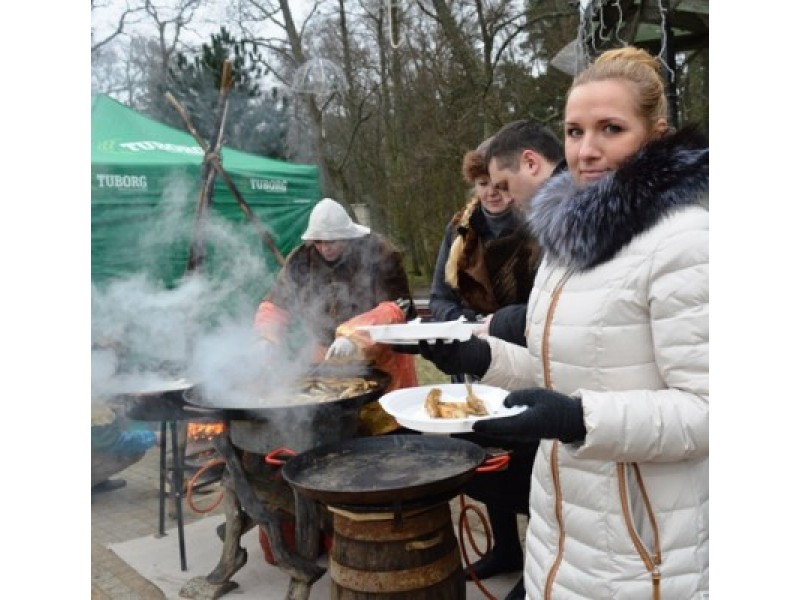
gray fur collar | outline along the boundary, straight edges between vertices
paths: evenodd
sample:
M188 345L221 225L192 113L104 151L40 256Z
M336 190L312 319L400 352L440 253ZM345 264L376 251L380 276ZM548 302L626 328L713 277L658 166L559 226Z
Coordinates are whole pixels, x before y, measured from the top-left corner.
M601 180L578 189L568 171L553 176L532 199L527 224L553 262L580 271L587 270L609 260L636 236L652 227L668 214L684 206L698 205L708 192L708 148L706 139L692 126L648 143L617 170Z

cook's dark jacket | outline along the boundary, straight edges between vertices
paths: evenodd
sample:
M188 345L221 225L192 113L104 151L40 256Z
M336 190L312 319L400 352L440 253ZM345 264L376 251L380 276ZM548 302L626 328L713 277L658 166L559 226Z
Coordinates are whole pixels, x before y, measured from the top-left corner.
M275 283L265 299L291 314L293 319L300 322L321 346L328 346L334 341L336 327L351 318L372 309L380 303L401 298L411 300L411 295L407 276L402 263L402 253L380 234L372 233L364 237L346 241L348 246L341 258L332 264L326 262L310 243L305 243L291 252ZM416 315L412 300L407 317L412 319Z

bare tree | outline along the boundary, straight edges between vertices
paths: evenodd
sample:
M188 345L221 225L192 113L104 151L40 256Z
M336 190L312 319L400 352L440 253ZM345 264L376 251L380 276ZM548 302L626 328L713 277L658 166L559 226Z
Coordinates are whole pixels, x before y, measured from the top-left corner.
M168 80L168 71L170 62L178 49L182 34L189 27L196 12L204 0L177 0L174 6L164 7L155 3L151 0L144 0L144 10L154 27L158 53L153 57L157 60L158 77L164 81Z
M185 37L198 35L191 27L198 14L207 4L207 0L170 0L160 3L150 0L129 0L114 13L114 4L93 0L92 54L93 66L93 89L122 98L131 105L141 109L152 110L154 104L162 103L159 110L164 111L166 103L160 98L154 99L155 82L166 82L169 65L178 50L186 47ZM114 28L109 34L103 27L103 38L95 42L96 30L101 28L98 21L102 18ZM116 64L113 69L108 65L114 56Z
M242 32L242 41L260 50L272 59L263 62L267 72L289 88L296 69L306 62L308 56L303 37L308 23L314 17L320 3L315 1L299 29L296 24L289 0L239 0L236 5L238 24ZM325 151L323 113L322 107L318 105L319 99L311 95L295 96L293 100L295 105L295 116L301 119L307 118L303 128L311 130L310 149L298 158L311 162L316 162L320 170L321 187L324 194L334 195L333 189L331 164ZM276 31L283 32L279 34L270 33Z
M119 14L113 18L114 24L110 32L104 32L99 39L95 40L95 26L92 27L92 41L91 50L93 57L96 52L105 48L125 33L126 27L136 23L138 18L141 14L143 7L139 6L130 7L126 5ZM92 0L91 6L93 17L95 13L109 8L109 3L98 0Z
M523 117L539 119L557 130L570 77L548 65L557 52L578 35L579 12L574 1L554 0L314 0L301 20L297 5L290 0L235 0L229 8L232 19L225 26L250 47L268 74L263 85L284 86L291 101L293 152L285 154L291 159L320 166L322 192L346 203L364 202L372 209L373 225L388 234L406 250L410 274L425 280L431 273L444 227L454 210L463 205L468 191L460 175L461 156L506 122ZM175 0L170 12L148 0L139 0L138 6L152 29L151 41L132 46L136 52L126 56L128 68L118 79L131 89L159 72L147 63L167 65L199 12L201 0ZM325 58L341 68L345 85L329 94L292 94L293 77L309 59ZM113 61L108 47L97 49L97 68ZM698 60L690 67L707 75L707 60ZM707 94L707 87L689 85L688 72L685 89ZM700 113L705 105L700 101L685 110Z

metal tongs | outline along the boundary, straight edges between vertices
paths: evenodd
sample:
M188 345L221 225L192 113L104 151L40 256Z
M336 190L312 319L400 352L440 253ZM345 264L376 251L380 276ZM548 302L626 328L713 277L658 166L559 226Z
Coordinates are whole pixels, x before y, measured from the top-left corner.
M476 414L489 414L482 400L475 395L472 385L472 376L468 374L464 374L464 381L467 391L466 404Z
M464 382L467 389L468 398L473 397L474 397L474 392L472 386L472 376L468 374L464 374Z

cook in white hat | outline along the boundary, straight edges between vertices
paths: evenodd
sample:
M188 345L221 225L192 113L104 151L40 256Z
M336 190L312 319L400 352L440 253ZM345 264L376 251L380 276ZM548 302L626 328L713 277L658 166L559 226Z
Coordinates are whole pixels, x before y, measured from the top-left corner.
M330 198L324 198L319 201L310 214L308 226L300 239L312 242L319 253L327 262L334 262L340 258L346 247L346 240L364 237L370 233L370 228L356 223L351 219L342 205Z

